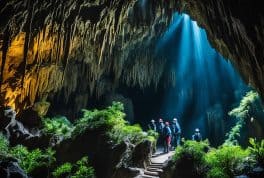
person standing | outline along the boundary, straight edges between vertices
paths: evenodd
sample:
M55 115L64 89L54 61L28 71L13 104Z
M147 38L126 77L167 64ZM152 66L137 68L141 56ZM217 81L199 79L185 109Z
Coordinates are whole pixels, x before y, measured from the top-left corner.
M154 120L152 118L151 122L148 127L150 128L148 129L155 131L156 133L157 129L157 128Z
M160 117L159 122L157 128L158 133L161 134L162 134L163 130L165 126L163 122L163 119L161 118Z
M198 127L197 129L196 127L195 132L192 136L192 140L195 141L199 142L202 141L202 136Z
M179 124L177 119L175 118L174 117L172 124L171 123L172 138L172 147L175 148L180 145L181 137L181 128Z
M157 129L158 134L159 132L159 137L157 143L158 145L162 145L163 143L164 137L163 139L164 135L163 137L163 131L165 126L163 122L163 118L162 120L160 117L159 122L156 129Z
M172 134L171 130L169 126L169 122L166 122L165 125L163 132L164 138L164 152L168 153L170 149L171 143L171 136Z

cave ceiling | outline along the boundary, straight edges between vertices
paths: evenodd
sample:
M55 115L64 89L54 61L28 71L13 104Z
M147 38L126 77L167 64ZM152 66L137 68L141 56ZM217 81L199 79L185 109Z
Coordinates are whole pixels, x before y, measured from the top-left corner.
M77 0L0 0L0 66L1 104L13 106L17 111L33 105L36 101L59 98L61 103L68 103L71 97L76 110L86 106L90 95L99 97L105 93L116 89L121 83L130 86L144 88L151 85L155 87L164 83L175 83L171 81L173 70L168 70L169 62L164 58L154 56L155 43L169 24L172 16L175 11L188 13L202 27L206 30L210 43L225 57L231 60L245 81L264 95L264 59L264 43L264 10L259 1L253 2L237 0L232 1L228 0L177 0Z

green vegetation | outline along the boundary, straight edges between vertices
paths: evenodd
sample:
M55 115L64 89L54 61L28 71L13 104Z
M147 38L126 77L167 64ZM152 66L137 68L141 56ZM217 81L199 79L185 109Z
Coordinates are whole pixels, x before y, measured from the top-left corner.
M229 115L232 116L243 119L247 118L252 111L252 110L254 107L254 105L257 105L260 98L257 92L253 91L248 91L250 92L247 92L246 96L244 96L240 102L240 105L236 108L229 112Z
M115 145L125 140L129 140L133 144L137 144L146 139L156 145L156 141L158 137L157 133L153 131L144 132L139 124L131 125L124 119L125 116L123 104L118 102L114 102L111 106L101 110L83 110L83 117L79 119L73 124L64 117L42 118L43 127L42 130L46 135L52 136L61 136L65 138L73 139L88 130L93 131L100 131L100 133L105 133L105 136L109 138ZM21 168L24 169L27 174L34 175L38 171L43 169L49 171L55 167L56 161L54 156L55 152L50 149L44 150L37 149L29 150L25 147L21 145L18 145L13 148L9 147L9 143L5 137L0 133L0 153L1 159L6 157L6 155L16 158ZM94 178L94 169L89 165L88 158L85 157L73 164L69 163L65 163L55 169L52 174L54 177L89 178Z
M209 144L207 140L199 142L188 140L189 141L185 141L183 145L179 147L176 148L175 153L173 157L173 160L175 163L177 175L181 177L204 177L206 168L205 157L206 153L209 148ZM188 170L187 172L185 171Z
M57 168L52 174L55 178L65 177L78 178L93 178L95 177L94 173L94 169L89 165L88 157L84 157L80 160L76 162L78 163L74 164L68 163L65 163Z
M69 120L65 117L60 116L62 117L47 118L43 118L43 123L44 127L43 129L44 133L52 135L62 136L69 137L71 136L71 133L73 129L73 126Z
M6 157L2 157L2 155L4 156L8 155L17 159L20 166L27 174L31 175L31 173L35 170L39 168L44 168L49 170L49 169L53 168L56 160L54 156L55 152L49 148L45 150L35 149L31 151L30 151L25 147L21 145L18 145L14 147L13 148L9 147L9 144L6 138L0 132L0 160L1 160ZM76 162L76 164L66 163L56 168L54 172L51 174L55 177L61 177L82 178L93 178L95 177L94 173L94 169L90 166L88 161L88 157L83 157L82 159Z
M55 170L52 174L55 178L64 177L66 177L70 175L72 171L72 166L73 168L72 164L67 162L68 163L65 163L55 169Z
M240 136L241 129L245 126L245 122L254 116L254 117L260 115L258 114L263 114L262 108L261 105L261 101L260 97L257 92L253 91L248 91L250 92L247 92L246 96L244 96L240 102L239 106L235 108L228 113L230 117L231 116L234 117L238 120L236 124L230 131L227 135L228 138L226 139L225 144L230 145L237 145L239 141L238 140Z
M112 131L113 129L125 126L126 122L124 119L125 115L123 112L124 109L122 104L118 102L114 102L112 106L107 107L107 108L102 110L98 110L96 109L92 111L83 109L83 117L75 122L76 126L73 132L73 136L78 135L85 131L87 129L102 129L108 131Z
M153 148L155 152L157 141L157 140L159 136L158 132L156 132L153 130L149 130L147 131L148 139L149 140L153 143Z
M223 145L216 149L212 149L206 154L205 158L206 162L209 166L211 168L207 174L208 178L233 177L235 176L236 167L237 169L238 165L238 164L242 162L244 158L245 158L250 155L249 154L248 150L243 150L240 146L228 145Z
M5 136L1 133L0 134L0 159L4 157L8 154L8 149L9 143Z
M18 162L22 169L24 169L26 173L30 174L34 169L41 167L45 167L50 168L52 165L56 160L54 156L55 152L53 151L49 148L47 150L43 151L39 149L37 149L30 151L24 146L20 145L18 145L15 147L9 147L9 144L7 139L0 132L0 160L8 156L18 159Z
M173 158L174 160L178 160L181 159L187 155L195 162L193 163L199 165L204 164L205 160L204 157L206 153L206 152L209 148L209 144L207 140L205 141L198 142L190 140L184 142L183 146L177 147L175 151L175 154Z
M83 157L81 160L77 161L76 166L75 165L77 171L73 174L72 178L84 178L82 177L88 178L92 178L96 177L94 175L94 170L93 168L89 166L88 157Z
M73 136L77 136L83 132L87 129L93 130L100 129L106 131L107 136L116 143L119 143L124 140L129 140L134 144L136 144L145 139L149 139L150 141L154 141L155 139L154 137L142 131L141 127L138 125L129 125L127 121L124 120L125 116L123 104L119 102L113 102L112 106L107 107L106 109L100 110L92 110L94 111L87 110L83 110L83 116L81 119L77 120L75 124L76 124L75 128L73 132Z
M251 138L250 137L249 142L250 143L249 150L250 152L253 156L256 161L262 166L264 166L264 139L259 142L258 143L255 139Z
M228 139L226 139L224 144L227 145L238 145L238 140L240 137L240 132L244 124L244 121L243 120L239 120L234 127L232 127L230 131L228 131L230 132L226 134L227 138Z
M146 133L144 133L139 125L131 125L122 124L118 125L115 125L112 131L110 132L109 133L110 137L118 143L119 143L124 140L128 139L129 140L133 143L138 143L144 139L145 137L146 139Z
M175 173L180 176L195 177L220 178L228 178L233 177L244 174L253 169L255 165L259 165L263 166L264 160L264 140L257 142L252 137L249 141L251 145L246 150L237 145L232 145L224 144L217 148L210 147L208 141L197 142L193 141L185 141L183 145L176 148L173 158ZM186 170L190 171L186 175Z
M30 173L35 169L41 167L43 167L50 168L55 161L55 157L54 156L55 152L50 149L44 150L46 151L41 151L40 149L36 149L31 151L29 151L26 147L19 145L11 149L10 154L19 160L19 165L27 172L25 173Z

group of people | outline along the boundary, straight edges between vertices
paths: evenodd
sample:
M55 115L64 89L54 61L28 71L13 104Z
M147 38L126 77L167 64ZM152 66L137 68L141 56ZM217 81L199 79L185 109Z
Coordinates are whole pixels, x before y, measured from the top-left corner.
M181 139L181 128L179 123L178 122L177 118L173 118L171 125L167 120L164 124L163 119L159 118L157 125L155 122L155 120L151 120L150 124L149 125L149 129L153 130L159 133L158 143L156 144L161 145L163 145L164 149L164 152L168 153L171 150L169 149L174 149L178 146L180 145ZM202 136L198 127L197 129L196 127L195 132L192 136L192 140L196 141L200 141L202 140Z

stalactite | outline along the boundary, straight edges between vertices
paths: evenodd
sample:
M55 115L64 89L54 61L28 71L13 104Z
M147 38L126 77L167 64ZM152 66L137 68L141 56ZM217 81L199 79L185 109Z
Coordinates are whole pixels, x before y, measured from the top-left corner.
M9 104L15 103L16 107L20 104L24 106L28 106L33 104L37 98L41 98L51 93L59 92L64 94L65 103L69 102L74 93L93 95L100 97L107 91L114 90L119 84L120 79L130 86L138 85L142 88L152 84L157 86L161 77L166 60L153 60L152 45L157 38L156 34L152 34L151 25L159 19L166 21L169 17L163 14L159 13L149 16L149 19L144 18L142 24L137 16L130 17L129 10L135 10L136 1L111 1L107 0L90 2L86 0L80 1L69 0L69 1L56 0L48 2L35 0L37 1L27 0L27 4L34 4L30 10L20 4L15 7L19 12L23 8L27 13L27 18L15 22L19 30L13 30L11 36L16 36L20 34L25 34L24 45L24 57L21 62L19 56L13 56L18 60L17 64L22 64L24 70L23 75L23 80L17 80L25 86L20 92L16 91L12 94L10 89L6 98ZM37 13L48 13L44 15L45 19L41 19L44 23L35 23L42 26L34 26L30 23ZM91 9L97 9L95 15L87 15ZM17 68L12 68L18 76L21 76ZM8 82L4 83L6 89L12 85ZM18 103L14 98L20 96L20 100ZM83 9L89 10L83 14ZM134 18L134 21L129 21L130 18ZM43 12L39 9L46 9ZM8 67L12 66L11 62ZM15 77L10 75L9 78Z
M22 64L23 68L21 84L22 87L20 88L23 88L25 75L26 73L28 52L29 48L29 42L30 44L32 33L31 35L32 28L32 24L33 14L35 3L31 2L31 0L27 0L29 1L25 2L27 7L27 11L28 13L25 24L25 28L26 34L25 38L23 60Z
M9 42L10 38L9 29L7 29L9 28L5 29L3 36L2 52L2 58L1 69L0 84L0 92L2 92L2 85L4 78L4 71L6 59L7 52L10 41Z

